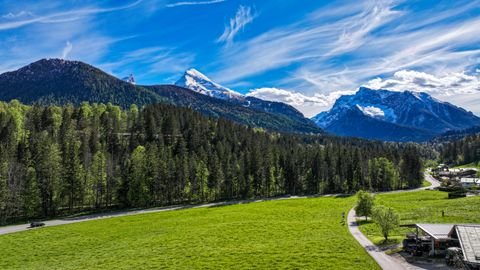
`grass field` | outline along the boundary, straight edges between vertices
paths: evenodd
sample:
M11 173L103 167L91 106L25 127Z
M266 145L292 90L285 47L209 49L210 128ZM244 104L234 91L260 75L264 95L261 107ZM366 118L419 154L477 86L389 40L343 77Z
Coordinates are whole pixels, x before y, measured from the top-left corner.
M422 183L422 187L428 187L432 185L429 181L424 180Z
M413 192L377 195L375 203L378 205L383 205L394 208L400 216L400 224L419 223L480 223L480 212L479 208L480 202L480 197L471 197L447 200L447 193L438 191L420 191L418 192ZM361 220L361 231L376 244L383 244L383 238L380 233L378 228L372 221L366 222ZM392 233L392 240L386 244L399 243L404 237L408 230L407 228L399 228ZM442 209L446 213L442 218Z
M475 168L480 169L480 163L469 163L471 164L467 164L454 167L455 168Z
M376 264L348 232L347 226L341 224L341 212L347 213L355 203L355 197L341 198L326 198L301 199L274 201L219 207L183 210L107 219L40 229L0 236L0 269L379 269Z

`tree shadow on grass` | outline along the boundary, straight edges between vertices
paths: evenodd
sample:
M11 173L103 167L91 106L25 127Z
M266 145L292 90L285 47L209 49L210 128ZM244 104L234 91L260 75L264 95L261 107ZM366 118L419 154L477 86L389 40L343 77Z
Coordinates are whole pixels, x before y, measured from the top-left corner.
M343 198L349 198L353 196L355 196L355 194L339 194L332 196L335 198L345 199Z
M382 248L382 250L386 250L388 249L395 248L397 247L399 243L398 239L392 239L384 240L384 239L380 241L375 244Z
M359 226L370 224L373 224L374 223L371 219L365 220L363 217L356 220L356 221Z

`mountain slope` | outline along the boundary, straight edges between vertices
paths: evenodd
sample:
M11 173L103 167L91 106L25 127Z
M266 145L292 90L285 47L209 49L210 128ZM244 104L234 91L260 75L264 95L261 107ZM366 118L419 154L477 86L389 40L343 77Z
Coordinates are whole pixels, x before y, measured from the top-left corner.
M225 118L232 121L256 127L260 127L272 130L287 132L315 133L319 133L323 132L313 122L306 118L298 119L279 114L270 113L244 106L224 100L210 97L190 90L173 85L158 85L156 86L144 86L148 89L164 99L175 105L192 109L211 116Z
M67 61L59 59L42 59L18 70L4 73L0 75L0 100L7 100L17 99L24 103L57 104L73 103L78 104L84 101L102 103L110 102L127 108L130 104L136 104L141 105L158 102L160 98L142 87L137 87L132 84L118 79L90 65L77 61Z
M333 133L340 135L392 141L425 141L449 130L456 130L465 129L480 124L480 118L465 110L448 103L437 100L425 93L416 93L408 91L402 92L383 90L373 90L363 87L356 94L343 96L338 99L330 111L323 112L312 118L317 125Z
M179 80L175 84L175 85L189 89L197 93L223 100L247 108L267 113L274 114L278 116L283 116L285 124L297 126L305 126L309 130L316 125L311 120L304 117L303 114L293 107L289 105L280 102L266 101L258 98L245 96L235 91L221 85L213 81L205 75L195 69L192 68L187 70Z
M82 102L101 103L110 103L127 108L132 104L143 105L160 102L170 103L184 107L188 107L214 117L222 117L242 124L284 132L311 132L318 133L322 131L310 120L305 118L298 111L286 110L290 107L284 104L251 100L252 107L245 106L243 97L239 94L242 100L232 102L196 93L190 90L173 85L157 86L146 86L138 85L118 79L90 65L77 61L69 61L58 59L43 59L14 71L5 73L0 75L0 100L7 101L17 99L26 104L64 104L69 103L78 104Z
M216 83L211 80L206 76L195 69L192 68L187 70L184 74L175 84L175 85L192 90L198 93L221 99L227 100L232 99L237 99L244 100L244 98L241 94L234 91L228 88L222 86Z

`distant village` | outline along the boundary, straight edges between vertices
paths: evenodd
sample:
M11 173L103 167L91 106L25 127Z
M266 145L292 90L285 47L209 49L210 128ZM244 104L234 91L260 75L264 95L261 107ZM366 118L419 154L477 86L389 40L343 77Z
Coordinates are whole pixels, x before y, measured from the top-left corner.
M431 170L433 177L442 182L442 186L449 187L460 187L464 188L468 191L475 193L477 188L480 187L480 179L478 176L478 170L475 168L450 168L444 164L440 164L435 168Z

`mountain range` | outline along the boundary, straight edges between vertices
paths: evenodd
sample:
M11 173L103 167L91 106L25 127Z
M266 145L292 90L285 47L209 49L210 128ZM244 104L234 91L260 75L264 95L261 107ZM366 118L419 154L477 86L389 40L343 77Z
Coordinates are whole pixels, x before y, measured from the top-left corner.
M0 74L0 100L7 101L17 99L26 104L79 104L83 102L98 103L111 103L127 108L133 104L141 106L161 102L189 108L209 116L224 118L242 124L274 131L293 133L324 133L323 130L335 135L389 141L426 141L448 132L468 129L480 125L480 118L465 110L449 103L440 101L425 93L406 91L373 90L362 86L354 95L345 95L339 98L329 111L323 112L310 119L305 118L301 112L289 105L280 102L268 101L245 95L216 83L196 69L188 69L174 85L137 85L132 74L122 80L86 63L59 59L42 59L17 70Z
M141 106L154 103L162 102L190 108L212 117L222 117L243 124L275 131L305 133L320 133L323 131L293 107L282 103L266 101L254 98L247 98L238 94L239 99L229 98L218 98L218 96L202 93L200 88L194 88L192 84L178 85L158 85L148 86L136 84L119 79L91 65L78 61L70 61L59 59L42 59L17 70L0 74L0 100L7 101L15 99L27 104L79 104L83 102L98 103L111 103L126 108L134 104ZM204 87L213 93L211 89L217 85L207 80L199 80L207 78L200 73L194 74L190 69L182 79L193 81L186 76L192 74L199 83L195 85ZM219 88L218 92L224 91Z
M268 101L254 97L243 95L235 91L225 87L213 81L205 75L194 69L188 69L180 79L174 84L180 87L186 88L198 93L219 99L228 101L229 102L244 107L277 115L281 115L290 119L294 119L299 122L302 122L310 126L315 124L310 121L306 122L302 113L293 107L284 103L272 101Z
M439 101L426 93L406 91L402 92L383 90L373 90L362 86L354 95L344 95L338 99L330 110L316 115L312 119L317 125L327 131L338 135L390 141L425 141L451 130L461 130L480 125L480 118L470 112L446 102Z

